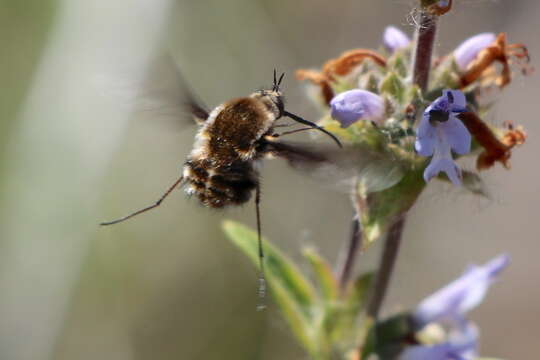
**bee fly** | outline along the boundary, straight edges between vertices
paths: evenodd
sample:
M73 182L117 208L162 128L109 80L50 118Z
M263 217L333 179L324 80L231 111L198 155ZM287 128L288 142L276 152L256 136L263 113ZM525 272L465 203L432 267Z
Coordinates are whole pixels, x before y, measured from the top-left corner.
M309 149L277 140L281 136L304 130L316 129L328 135L341 147L339 140L332 134L315 124L285 110L283 95L280 88L284 73L277 80L275 69L272 89L259 90L248 96L230 100L218 106L209 113L194 100L194 96L188 92L187 106L200 127L196 135L193 149L184 164L182 174L159 199L153 204L114 221L104 222L99 225L109 225L116 224L157 207L177 187L183 185L187 194L196 196L204 206L219 209L227 206L245 204L255 190L255 199L260 273L259 282L259 295L264 298L265 286L263 261L264 257L261 237L259 173L256 166L257 162L266 157L273 156L285 157L292 162L301 160L316 161L324 161L324 155L313 152ZM279 134L274 133L276 120L285 117L308 126Z

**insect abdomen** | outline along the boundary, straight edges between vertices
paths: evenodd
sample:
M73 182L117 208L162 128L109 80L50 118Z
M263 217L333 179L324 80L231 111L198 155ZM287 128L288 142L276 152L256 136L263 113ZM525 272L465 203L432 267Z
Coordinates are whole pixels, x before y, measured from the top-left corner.
M191 195L196 195L201 202L206 206L214 208L221 208L230 205L237 205L245 203L250 199L252 191L256 188L257 184L258 174L250 162L240 161L236 161L230 164L215 166L207 159L191 159L186 162L184 166L184 176L186 180L186 192Z

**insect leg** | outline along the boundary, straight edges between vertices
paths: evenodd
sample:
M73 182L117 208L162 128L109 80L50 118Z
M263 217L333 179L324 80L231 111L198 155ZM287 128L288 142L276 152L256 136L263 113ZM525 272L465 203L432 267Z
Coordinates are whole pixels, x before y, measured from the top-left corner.
M264 299L266 295L266 283L264 265L264 255L262 239L261 232L260 204L260 186L261 185L257 184L256 189L255 199L256 215L257 231L258 243L259 269L260 272L258 281L259 283L258 291L260 302L257 306L257 310L264 310L266 307L264 303Z
M182 175L180 178L176 180L174 184L152 205L148 206L144 208L134 212L128 215L113 221L99 223L103 226L116 224L124 221L130 218L150 210L159 206L164 199L183 181L184 177Z
M342 146L341 142L337 139L337 137L323 128L314 123L304 119L296 115L286 111L285 112L284 110L283 115L288 117L298 122L311 127L319 130L331 137L338 145L339 147L343 147Z

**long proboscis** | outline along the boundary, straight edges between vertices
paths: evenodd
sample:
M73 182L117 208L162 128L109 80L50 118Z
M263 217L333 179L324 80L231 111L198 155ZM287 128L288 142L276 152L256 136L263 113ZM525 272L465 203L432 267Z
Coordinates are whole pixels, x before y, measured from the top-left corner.
M343 147L341 143L337 137L328 131L314 123L310 121L304 119L294 114L284 110L283 115L288 117L297 122L307 125L324 133L329 136L336 142L339 147Z
M144 208L143 208L123 217L112 221L104 222L100 223L101 226L104 226L116 224L122 222L142 213L146 212L155 208L159 206L162 202L176 187L180 185L184 178L182 175L181 177L176 180L173 185L169 187L167 191L153 204Z

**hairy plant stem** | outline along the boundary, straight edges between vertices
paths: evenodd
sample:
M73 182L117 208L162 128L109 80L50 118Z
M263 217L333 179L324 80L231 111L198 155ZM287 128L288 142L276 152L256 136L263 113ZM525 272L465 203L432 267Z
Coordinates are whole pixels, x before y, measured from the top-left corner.
M375 280L370 300L368 304L367 311L368 316L372 318L377 319L385 297L398 255L405 221L405 215L403 215L394 222L388 231Z
M423 9L420 14L420 18L417 26L416 35L416 47L413 62L413 83L419 86L423 93L427 90L428 85L435 37L436 37L438 16L434 15Z
M355 264L362 241L362 235L360 222L356 211L352 221L350 238L343 251L339 259L336 273L338 277L340 290L343 293L347 286L351 277L351 274Z

